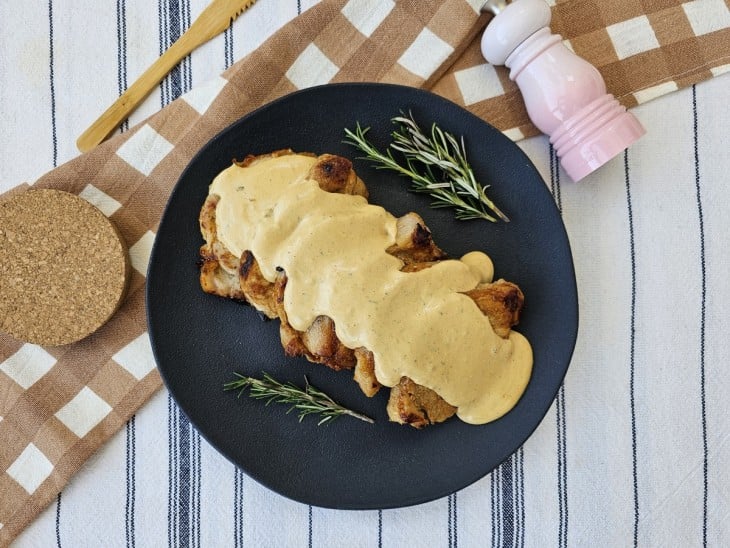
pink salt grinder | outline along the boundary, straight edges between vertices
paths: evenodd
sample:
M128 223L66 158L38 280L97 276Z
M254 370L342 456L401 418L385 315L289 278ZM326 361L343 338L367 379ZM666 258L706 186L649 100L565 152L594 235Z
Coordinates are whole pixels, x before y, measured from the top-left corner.
M488 0L480 10L494 14L482 37L481 48L484 56L492 65L506 65L510 70L509 77L519 86L530 118L536 127L549 136L564 169L572 180L577 182L620 153L645 133L644 127L607 91L602 76L596 68L566 47L561 36L552 34L549 28L551 13L549 6L542 0L516 0L510 4L505 0Z

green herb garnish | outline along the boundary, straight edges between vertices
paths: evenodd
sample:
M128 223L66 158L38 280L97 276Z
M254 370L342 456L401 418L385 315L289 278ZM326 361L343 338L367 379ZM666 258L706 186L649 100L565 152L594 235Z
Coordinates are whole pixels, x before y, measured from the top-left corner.
M224 390L239 390L239 397L248 387L250 397L266 401L266 406L270 403L282 403L291 405L287 413L297 409L300 423L306 415L319 414L323 416L317 425L320 425L331 421L343 415L347 415L369 423L375 423L372 418L343 407L326 394L310 384L305 375L305 388L302 389L291 383L283 383L264 373L262 379L253 378L236 373L237 379L224 384Z
M456 210L456 218L461 220L482 219L495 222L499 219L509 223L508 217L488 198L486 191L489 185L481 185L477 182L472 169L467 160L463 136L459 141L451 134L442 130L434 122L430 136L424 134L409 112L409 116L400 116L392 118L392 122L398 125L398 129L391 134L393 141L389 146L385 153L380 152L367 140L366 135L370 128L362 128L358 121L354 132L345 128L347 138L344 142L357 148L366 155L360 158L373 162L376 168L394 171L411 179L412 191L430 194L434 200L431 205L435 208L451 207ZM404 162L400 163L394 158L393 151L399 152L404 157Z

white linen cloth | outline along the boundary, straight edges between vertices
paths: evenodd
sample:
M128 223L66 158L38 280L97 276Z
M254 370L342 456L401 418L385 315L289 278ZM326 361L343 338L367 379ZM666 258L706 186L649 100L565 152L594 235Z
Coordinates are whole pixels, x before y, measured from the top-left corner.
M532 438L498 470L469 487L439 501L397 510L355 512L318 509L290 501L247 478L199 437L164 389L139 411L135 418L88 462L46 511L16 540L16 546L364 546L727 546L730 542L730 480L724 472L730 456L728 412L730 345L730 214L730 76L725 75L655 100L633 110L649 132L639 143L579 184L572 184L558 168L545 136L519 143L540 170L563 215L572 246L580 301L580 330L573 360L558 398ZM0 192L36 177L79 154L74 145L79 134L162 52L170 27L189 24L208 2L204 0L29 1L0 3ZM210 80L315 1L259 0L229 31L194 52L182 65L181 89L172 89L170 80L156 89L129 121L133 126L181 93Z

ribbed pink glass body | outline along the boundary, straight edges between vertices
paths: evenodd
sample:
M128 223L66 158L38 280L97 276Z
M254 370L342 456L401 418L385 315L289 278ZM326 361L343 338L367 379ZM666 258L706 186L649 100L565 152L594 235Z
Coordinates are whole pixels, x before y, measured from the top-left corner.
M552 34L549 29L550 10L543 0L516 0L494 18L489 24L482 39L482 51L486 59L494 64L503 64L510 68L510 77L520 88L530 118L537 128L549 135L564 168L571 179L577 182L628 147L645 132L640 123L607 91L603 78L596 68L566 47L560 36Z

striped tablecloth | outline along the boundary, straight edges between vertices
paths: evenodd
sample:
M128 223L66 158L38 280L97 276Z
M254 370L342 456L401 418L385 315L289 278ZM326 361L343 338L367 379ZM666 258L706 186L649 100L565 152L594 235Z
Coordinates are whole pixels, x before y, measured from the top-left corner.
M163 387L83 465L52 503L17 537L16 546L525 546L726 546L730 541L730 482L724 473L730 456L728 408L730 345L729 339L730 205L730 80L726 73L730 58L702 70L714 78L691 86L679 76L728 44L712 41L730 22L727 0L625 1L627 21L611 21L611 10L587 19L595 4L571 0L592 28L569 41L573 48L603 53L607 36L613 45L610 55L598 58L608 82L634 111L649 133L628 151L576 186L565 178L544 135L525 138L518 143L538 167L561 210L571 242L577 274L581 316L579 337L571 367L555 402L534 436L498 470L471 486L440 500L405 509L359 512L325 510L292 502L263 488L233 466L202 440ZM203 0L29 1L0 3L0 192L34 180L78 155L74 141L92 120L186 28L207 2ZM164 81L121 129L126 132L182 94L214 85L219 74L262 44L277 29L318 2L311 0L260 0L230 30L198 50ZM506 118L488 106L496 95L520 100L502 74L480 66L476 51L466 50L454 72L439 81L434 89L448 96L458 92L463 103L518 139L535 134L516 109ZM44 362L40 349L26 347L0 360L1 388L35 375L22 364ZM50 474L35 445L12 462L18 483L30 489ZM617 61L642 59L643 84L622 88ZM557 5L558 32L570 32L573 11ZM675 80L651 81L661 62L671 65ZM136 360L126 366L142 376L154 365ZM376 15L393 2L359 2ZM663 59L651 57L657 43L672 44ZM99 194L87 196L103 207L116 208ZM10 401L12 389L0 388L0 403ZM0 438L0 456L15 441ZM0 506L12 504L3 489Z

